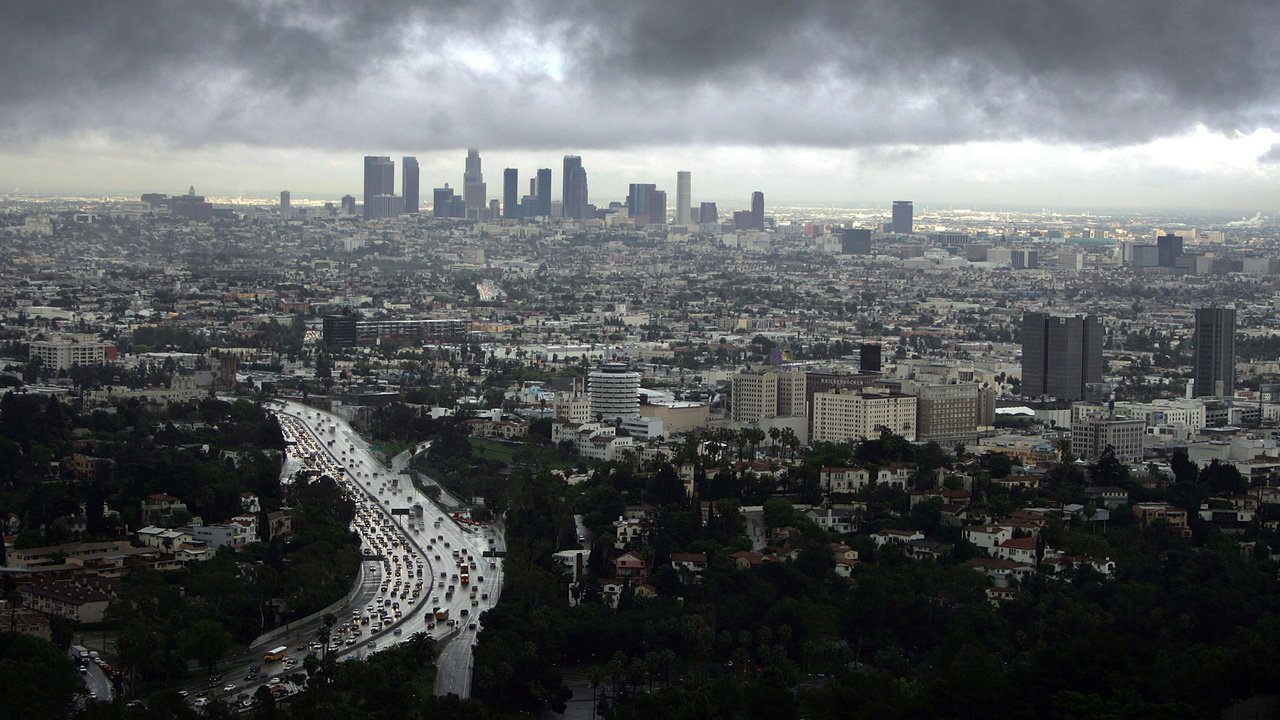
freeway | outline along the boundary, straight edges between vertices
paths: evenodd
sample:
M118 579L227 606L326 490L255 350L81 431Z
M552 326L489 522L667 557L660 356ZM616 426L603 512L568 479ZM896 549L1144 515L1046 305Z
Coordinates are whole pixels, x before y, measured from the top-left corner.
M503 546L500 530L450 516L413 487L409 477L382 466L368 444L339 417L296 402L270 401L265 405L278 419L287 447L281 482L296 482L298 471L311 471L334 478L357 506L352 527L359 537L365 559L350 594L330 608L260 637L242 656L223 664L223 675L189 687L192 703L202 707L211 696L247 706L259 685L278 686L281 695L295 691L286 678L298 670L305 654L327 652L326 644L319 642L325 613L337 619L329 635L327 650L342 660L356 660L422 631L442 645L437 693L469 696L472 647L479 627L479 615L496 603L502 584L502 559L484 556L489 549ZM277 647L286 647L286 660L266 662L263 655Z
M287 434L306 439L295 453L304 462L320 462L343 477L339 479L359 497L356 526L375 555L389 550L394 562L389 566L384 562L384 572L396 572L394 557L399 552L409 573L416 570L422 598L405 598L402 590L401 601L412 602L392 625L392 643L423 631L443 644L436 692L464 697L469 696L472 649L480 624L479 615L496 603L502 586L502 558L484 556L490 550L504 547L499 529L447 515L414 487L408 476L387 469L379 462L367 443L338 417L295 402L271 404ZM349 647L358 656L372 640L358 640ZM368 610L370 603L362 599L348 605ZM371 541L363 536L365 527L376 530ZM399 545L388 548L388 532ZM437 610L448 619L437 621Z

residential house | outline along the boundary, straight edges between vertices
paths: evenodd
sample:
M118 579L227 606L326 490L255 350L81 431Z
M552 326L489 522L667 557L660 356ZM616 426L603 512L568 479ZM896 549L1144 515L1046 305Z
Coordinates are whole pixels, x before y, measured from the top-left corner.
M824 508L812 508L805 512L805 515L815 522L821 529L834 531L841 534L853 533L857 528L858 523L853 513L848 510L826 507Z
M878 549L890 544L899 544L904 545L916 540L922 540L926 538L923 533L917 530L886 529L872 534L872 538L877 548Z
M870 472L864 468L852 468L823 466L820 470L819 480L821 490L825 493L842 493L846 494L858 492L870 484Z
M635 551L629 551L617 557L614 562L615 573L616 577L637 579L644 581L648 579L648 568L644 557Z
M1038 538L1034 537L1015 537L1004 541L996 548L994 553L996 557L1021 564L1035 565L1036 561Z
M1186 538L1192 534L1188 523L1188 514L1186 510L1167 503L1159 502L1157 503L1138 503L1133 506L1133 513L1138 519L1140 524L1144 529L1159 520L1165 520L1177 532Z
M679 553L671 553L670 558L671 566L677 573L684 584L695 584L701 582L701 574L705 571L707 564L707 557L705 552L681 552Z
M177 521L174 516L178 514L189 515L187 507L179 498L165 493L155 493L142 500L141 505L141 521L147 525L173 526Z
M1013 537L1013 531L1011 527L991 526L970 526L963 529L963 538L985 554L991 556L995 555L995 548Z
M1105 507L1111 511L1127 505L1129 497L1128 491L1122 488L1113 486L1090 486L1085 489L1086 496L1097 504Z

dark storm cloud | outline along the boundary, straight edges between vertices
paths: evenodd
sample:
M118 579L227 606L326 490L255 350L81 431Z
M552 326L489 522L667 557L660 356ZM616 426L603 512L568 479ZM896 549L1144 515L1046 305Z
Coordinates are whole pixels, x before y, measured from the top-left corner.
M738 0L659 1L533 0L526 2L188 2L129 0L118 2L22 2L8 4L0 30L0 140L15 143L94 131L115 138L156 137L178 144L244 143L267 146L356 147L614 147L692 142L829 146L920 145L1024 138L1110 144L1136 143L1203 124L1220 131L1248 130L1276 124L1280 6L1270 2L1052 2L905 0L889 2ZM465 62L468 50L493 58L497 67ZM563 69L549 71L543 54L559 52Z

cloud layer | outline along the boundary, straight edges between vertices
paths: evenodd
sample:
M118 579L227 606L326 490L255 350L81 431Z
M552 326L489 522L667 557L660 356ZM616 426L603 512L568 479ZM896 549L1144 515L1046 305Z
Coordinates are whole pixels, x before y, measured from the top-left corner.
M338 0L192 3L140 0L12 3L0 28L0 142L22 144L93 132L123 142L158 139L180 148L235 144L279 148L425 151L474 145L489 148L617 148L690 145L866 147L1018 140L1123 146L1181 133L1199 125L1228 134L1279 125L1280 5L1272 2L1062 2L903 0L881 2L741 0L658 1L562 0L361 3Z

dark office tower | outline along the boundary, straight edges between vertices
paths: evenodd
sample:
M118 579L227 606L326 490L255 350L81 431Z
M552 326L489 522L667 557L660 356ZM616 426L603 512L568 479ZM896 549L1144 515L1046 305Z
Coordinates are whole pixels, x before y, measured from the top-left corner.
M841 250L842 254L859 254L864 255L871 254L871 230L862 228L845 228L841 230Z
M403 156L402 161L402 190L404 213L411 214L417 214L420 208L419 164L414 156Z
M656 190L656 185L648 183L630 183L627 201L629 217L645 216L644 222L648 222L647 218L649 214L649 205L652 193Z
M588 201L586 174L579 156L567 155L563 159L562 198L563 217L577 219L583 218Z
M881 372L881 345L874 343L860 343L859 362L859 369L860 373Z
M657 190L653 190L649 196L649 203L648 224L667 224L667 199L665 191Z
M486 202L486 189L481 168L481 159L477 149L468 149L465 165L463 197L469 216L474 209L478 217L484 210Z
M913 205L912 201L894 201L892 207L892 213L891 232L901 234L911 234L913 231Z
M543 217L550 217L551 213L552 193L552 170L548 168L542 168L537 171L536 180L536 191L533 193L536 197L536 215Z
M328 315L323 318L322 337L324 343L330 349L355 346L357 342L357 321L355 315Z
M518 168L505 168L503 172L503 217L507 219L515 219L519 217Z
M280 192L279 210L282 215L287 215L291 208L291 196L288 190Z
M1194 346L1195 358L1193 396L1233 396L1236 376L1235 345L1235 310L1220 308L1197 308L1195 318Z
M377 204L374 198L381 195L394 195L394 164L389 156L365 156L364 160L363 213L366 219L377 217L373 213Z
M757 191L752 193L751 202L751 223L753 228L759 230L764 230L764 196L763 192Z
M454 198L454 191L447 184L442 188L433 188L433 217L445 218L450 217L450 207Z
M1096 315L1053 315L1045 313L1027 313L1024 317L1022 344L1022 395L1029 397L1051 396L1063 401L1078 401L1086 398L1086 384L1102 382L1102 356L1103 329Z
M1170 268L1176 267L1177 259L1182 256L1183 252L1184 241L1182 237L1168 233L1157 238L1157 260L1159 267Z
M715 202L701 202L699 212L699 223L706 224L714 224L719 222L717 206Z
M356 214L356 198L348 194L343 196L340 202L343 213L352 215Z

